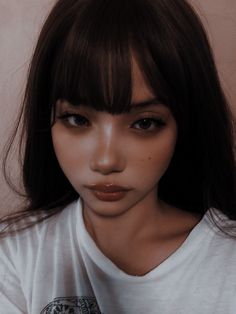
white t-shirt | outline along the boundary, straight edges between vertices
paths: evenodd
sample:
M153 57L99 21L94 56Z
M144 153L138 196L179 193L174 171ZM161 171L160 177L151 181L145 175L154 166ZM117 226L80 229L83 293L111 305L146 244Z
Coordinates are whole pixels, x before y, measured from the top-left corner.
M83 219L81 199L79 199L66 207L62 212L35 226L14 236L0 240L0 314L53 314L57 313L110 314L142 314L236 314L236 240L224 236L216 232L209 218L209 211L191 232L183 244L174 253L158 266L144 276L131 276L122 271L100 251L86 229Z

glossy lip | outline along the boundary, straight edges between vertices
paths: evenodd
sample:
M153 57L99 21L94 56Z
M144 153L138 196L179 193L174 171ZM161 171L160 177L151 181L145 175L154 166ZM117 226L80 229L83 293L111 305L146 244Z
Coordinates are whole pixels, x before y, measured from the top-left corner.
M93 190L100 192L106 193L123 192L130 190L129 188L112 184L111 183L108 183L104 184L97 184L87 185L86 187Z
M123 198L124 198L128 191L127 190L112 192L105 192L94 190L92 190L97 199L101 200L102 201L108 202L112 202L120 200Z

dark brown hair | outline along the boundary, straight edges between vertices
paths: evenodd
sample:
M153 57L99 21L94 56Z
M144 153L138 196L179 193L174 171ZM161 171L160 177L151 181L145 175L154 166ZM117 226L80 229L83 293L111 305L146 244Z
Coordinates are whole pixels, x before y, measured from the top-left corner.
M135 54L144 77L161 102L170 108L177 122L179 134L175 152L169 167L159 182L159 197L167 203L185 210L204 214L208 208L217 208L231 220L236 220L236 175L234 143L234 125L235 121L220 84L210 45L205 31L198 16L185 0L59 0L52 9L41 31L30 66L24 99L17 126L9 142L3 164L5 179L14 188L7 174L7 159L16 134L20 131L21 139L19 153L23 154L22 167L22 176L27 203L22 210L2 218L1 222L7 227L23 218L43 213L34 224L61 211L69 203L80 197L63 173L54 154L51 136L51 114L58 99L65 99L77 107L82 101L98 110L104 110L112 114L117 114L129 111L132 92L131 63L131 52ZM31 222L24 227L30 227Z

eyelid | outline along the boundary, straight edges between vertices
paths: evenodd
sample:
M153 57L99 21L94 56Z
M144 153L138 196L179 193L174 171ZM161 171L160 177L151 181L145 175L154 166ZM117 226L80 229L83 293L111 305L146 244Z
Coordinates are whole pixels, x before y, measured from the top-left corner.
M166 111L162 110L144 110L139 112L138 112L134 114L135 116L140 115L153 115L157 116L161 117L160 116L164 118L164 117L168 116L168 113Z
M145 113L140 113L135 116L136 117L132 119L135 121L145 119L152 119L161 121L166 122L168 118L164 114L155 112L143 112Z

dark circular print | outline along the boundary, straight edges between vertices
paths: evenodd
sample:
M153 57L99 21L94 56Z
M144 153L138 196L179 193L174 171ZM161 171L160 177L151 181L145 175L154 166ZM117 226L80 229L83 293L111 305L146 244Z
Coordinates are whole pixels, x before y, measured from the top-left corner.
M100 311L96 300L95 297L85 297L81 296L83 297L60 297L56 298L43 309L40 314L102 314Z

